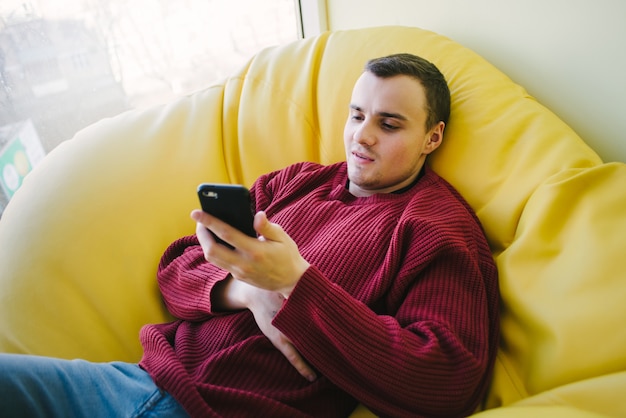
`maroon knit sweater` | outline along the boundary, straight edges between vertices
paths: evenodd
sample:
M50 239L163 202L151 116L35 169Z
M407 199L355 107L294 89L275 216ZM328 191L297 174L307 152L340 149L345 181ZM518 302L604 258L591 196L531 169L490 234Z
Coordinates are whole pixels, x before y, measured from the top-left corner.
M179 239L166 250L158 270L159 285L169 311L180 320L166 324L145 326L140 334L145 353L140 365L194 417L304 417L347 417L359 401L381 416L466 416L475 410L487 388L497 348L499 326L497 273L489 248L475 214L451 186L429 169L409 191L358 198L348 193L346 163L327 166L303 162L259 178L251 190L257 210L265 210L270 220L282 226L298 245L302 255L311 264L272 323L289 338L306 360L317 370L318 378L313 384L304 379L260 331L248 310L226 313L212 312L211 293L214 285L228 274L205 261L195 236Z

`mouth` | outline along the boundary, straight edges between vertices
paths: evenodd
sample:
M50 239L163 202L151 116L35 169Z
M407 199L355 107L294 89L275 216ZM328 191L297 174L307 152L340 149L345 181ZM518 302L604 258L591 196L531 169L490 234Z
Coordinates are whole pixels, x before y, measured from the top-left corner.
M363 162L372 162L375 160L364 153L353 151L352 154L356 161Z

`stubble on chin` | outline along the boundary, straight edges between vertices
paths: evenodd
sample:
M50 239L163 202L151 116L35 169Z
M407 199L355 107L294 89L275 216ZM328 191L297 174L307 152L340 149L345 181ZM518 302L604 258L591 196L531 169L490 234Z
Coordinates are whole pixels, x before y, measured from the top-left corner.
M378 184L377 176L373 175L372 174L368 175L358 168L352 167L353 168L348 167L348 176L350 183L360 188L365 190L373 188Z

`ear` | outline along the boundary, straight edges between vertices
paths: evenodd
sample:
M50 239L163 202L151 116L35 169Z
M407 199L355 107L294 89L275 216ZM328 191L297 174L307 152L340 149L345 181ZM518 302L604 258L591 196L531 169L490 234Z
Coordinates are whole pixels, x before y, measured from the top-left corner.
M426 145L424 149L424 154L429 154L431 153L440 146L443 140L443 135L445 127L445 123L442 121L440 121L431 129L427 135L427 141Z

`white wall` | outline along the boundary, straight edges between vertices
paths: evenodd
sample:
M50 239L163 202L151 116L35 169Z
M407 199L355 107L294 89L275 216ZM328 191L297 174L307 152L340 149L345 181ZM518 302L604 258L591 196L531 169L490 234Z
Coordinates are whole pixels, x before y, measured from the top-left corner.
M332 30L396 24L421 27L447 36L480 54L523 87L540 102L557 114L569 125L606 161L626 161L626 1L619 0L326 0L326 26Z

